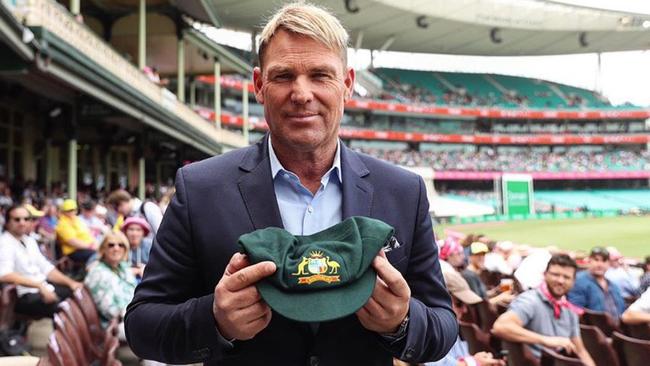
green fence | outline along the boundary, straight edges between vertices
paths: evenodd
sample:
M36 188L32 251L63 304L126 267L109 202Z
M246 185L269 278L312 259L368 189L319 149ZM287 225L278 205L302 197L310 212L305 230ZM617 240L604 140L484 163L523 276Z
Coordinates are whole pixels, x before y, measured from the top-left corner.
M465 224L491 222L502 221L512 221L552 219L556 220L565 219L575 219L593 217L613 217L621 215L621 212L617 210L593 210L595 211L579 212L574 212L570 211L564 212L546 213L524 214L500 215L490 215L467 217L458 218L458 217L451 218L450 223L453 224Z

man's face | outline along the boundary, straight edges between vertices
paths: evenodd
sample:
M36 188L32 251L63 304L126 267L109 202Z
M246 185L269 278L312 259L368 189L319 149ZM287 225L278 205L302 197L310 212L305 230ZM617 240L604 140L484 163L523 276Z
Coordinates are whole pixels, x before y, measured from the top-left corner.
M605 274L609 267L609 260L599 255L595 255L590 257L589 262L589 271L594 277L598 278L602 278Z
M7 229L13 236L19 237L24 235L30 232L31 224L29 212L23 208L19 208L12 211L10 215L9 220L7 224Z
M141 226L131 224L126 230L126 235L129 241L129 243L132 249L133 248L139 246L143 239L144 235L144 231Z
M480 269L484 269L485 255L485 253L480 253L478 254L470 255L469 258L469 262L476 268Z
M117 204L117 212L125 216L127 216L130 212L131 214L132 206L130 201L129 201L123 201Z
M573 267L556 265L551 265L544 274L545 281L550 292L554 297L558 298L568 293L573 286L575 279L575 270Z
M463 251L459 251L449 255L447 261L448 263L457 268L462 266L464 264L464 260L465 256Z
M344 65L340 55L316 40L281 29L274 34L265 50L262 67L254 70L254 82L256 98L259 103L264 105L265 117L275 145L275 141L297 152L312 152L319 148L335 144L345 102L352 95L354 80L354 71Z

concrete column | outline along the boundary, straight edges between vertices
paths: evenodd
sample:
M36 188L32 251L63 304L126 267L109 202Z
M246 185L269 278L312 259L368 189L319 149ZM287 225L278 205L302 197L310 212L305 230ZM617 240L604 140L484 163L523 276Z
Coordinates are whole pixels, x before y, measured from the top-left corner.
M214 66L214 102L215 120L215 124L218 129L221 129L221 87L220 83L221 75L221 66L219 61L215 61Z
M142 155L139 159L139 171L138 192L138 196L143 202L145 198L145 159Z
M80 0L70 0L70 12L74 15L79 15L80 13Z
M242 128L245 141L248 145L249 139L249 119L248 112L249 114L248 107L248 81L244 80L242 84L242 110L243 124Z
M69 198L76 200L77 194L77 141L74 137L68 141L68 194Z
M110 176L111 170L111 149L109 146L106 150L105 161L105 170L106 168L105 175L105 187L107 191L111 191L111 174Z
M53 159L51 139L46 139L45 152L45 188L48 193L51 189L53 170L53 166L52 159Z
M196 103L196 82L194 78L192 76L190 83L190 105L193 109L195 107Z
M15 178L15 165L14 156L15 156L14 152L16 141L14 141L15 129L15 124L12 120L8 127L7 152L7 176L10 182Z
M30 117L25 123L23 127L22 134L23 141L22 142L22 166L23 176L25 180L35 180L37 176L36 162L34 154L34 134L31 132L36 130L34 121Z
M177 98L180 102L185 103L185 58L184 41L182 36L178 39L177 46L177 63L178 67L177 74Z
M140 70L144 69L146 65L146 0L139 0L139 21L138 44L138 66Z

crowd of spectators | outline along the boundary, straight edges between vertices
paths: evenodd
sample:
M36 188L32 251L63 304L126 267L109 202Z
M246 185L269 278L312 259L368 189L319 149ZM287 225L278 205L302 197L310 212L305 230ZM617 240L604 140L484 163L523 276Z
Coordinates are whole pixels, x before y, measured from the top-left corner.
M116 319L120 322L146 267L154 236L173 191L167 187L159 200L148 199L144 203L122 189L99 195L85 191L80 192L75 199L67 198L54 189L48 196L31 184L16 188L14 195L6 181L0 180L0 277L0 286L15 286L17 299L14 311L24 319L52 318L59 309L59 303L85 287L94 301L103 327ZM26 322L22 320L12 325L12 329L0 331L20 331L23 337L27 331ZM118 326L120 340L125 340L123 325Z
M594 172L617 171L637 171L650 169L650 151L639 152L618 150L609 152L571 151L559 153L553 152L541 152L526 150L515 152L497 152L490 148L484 148L477 152L455 150L449 151L432 151L394 150L370 148L360 148L356 150L399 165L412 167L417 166L431 167L436 171L443 171L536 172Z
M506 241L497 242L479 234L464 235L456 232L447 232L447 238L438 242L441 268L460 323L461 334L452 350L443 360L426 365L505 365L504 361L510 356L509 364L522 364L527 356L538 361L542 357L570 357L584 365L604 365L611 361L599 359L600 351L594 348L594 342L583 342L584 329L595 326L605 339L615 331L650 341L650 255L640 264L622 256L615 247L593 247L589 253L561 251L554 247L535 248ZM609 327L601 326L594 319L607 319Z

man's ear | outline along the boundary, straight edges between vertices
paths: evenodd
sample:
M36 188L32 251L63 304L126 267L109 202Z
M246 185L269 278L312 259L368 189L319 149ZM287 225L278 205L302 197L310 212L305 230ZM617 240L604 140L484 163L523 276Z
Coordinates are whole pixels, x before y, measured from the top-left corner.
M256 101L260 104L264 104L264 97L262 91L263 84L264 84L262 72L260 68L259 67L255 67L253 71L253 82Z
M344 101L346 102L351 99L354 91L355 73L354 69L350 66L347 70L344 81L344 83L346 87L346 92L344 97Z

